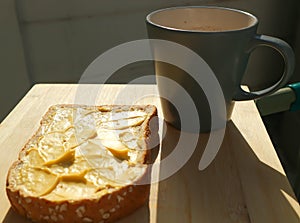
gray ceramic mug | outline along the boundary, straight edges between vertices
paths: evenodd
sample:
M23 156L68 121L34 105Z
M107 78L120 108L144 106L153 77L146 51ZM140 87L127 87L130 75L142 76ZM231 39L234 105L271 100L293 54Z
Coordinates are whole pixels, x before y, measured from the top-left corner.
M219 103L217 99L214 102L214 110L221 110L224 104L226 113L225 116L219 115L217 125L211 126L213 116L211 106L201 85L185 71L175 65L156 60L157 55L165 53L158 46L154 44L153 48L156 76L173 80L185 89L193 100L197 109L200 124L201 132L208 132L213 129L224 127L223 123L230 119L234 105L234 101L249 100L255 99L266 95L272 93L285 85L293 73L294 69L294 53L290 46L285 42L277 38L264 35L257 34L258 20L255 16L243 11L220 7L188 6L182 7L167 8L155 11L149 14L146 19L149 39L157 39L171 41L182 45L189 48L202 58L212 71L218 81L225 99L225 104ZM265 46L270 47L278 51L283 57L285 64L285 68L280 80L274 85L262 90L254 92L246 92L241 87L241 82L248 63L248 59L252 51L259 46ZM189 108L178 108L185 106L184 101L177 100L176 89L171 90L167 82L157 79L157 83L160 94L176 100L176 106L170 101L161 96L161 102L165 120L177 128L182 128L182 122L181 111L185 110L184 115L189 117ZM191 118L185 117L188 123L184 126L192 126L182 130L193 131L198 128L193 127L195 121ZM202 75L199 69L199 77ZM182 60L187 59L183 57Z

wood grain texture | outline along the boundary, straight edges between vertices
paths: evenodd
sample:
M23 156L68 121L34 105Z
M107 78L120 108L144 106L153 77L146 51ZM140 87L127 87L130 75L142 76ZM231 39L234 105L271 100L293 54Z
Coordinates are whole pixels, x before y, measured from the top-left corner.
M198 165L208 138L208 134L195 135L190 133L181 133L167 124L159 130L162 139L161 152L158 157L163 162L177 145L179 136L183 137L185 141L182 150L189 148L190 142L194 137L199 137L195 150L191 157L182 168L170 177L160 182L152 185L149 203L130 216L119 221L123 223L132 222L144 223L148 222L155 223L171 222L180 223L188 222L195 223L201 222L208 223L233 223L237 222L254 223L299 222L300 209L281 165L264 126L253 102L238 102L235 108L232 119L228 124L224 140L217 156L208 168L202 171L198 171ZM0 125L0 221L8 223L28 222L14 213L11 209L5 193L5 180L8 168L17 157L18 152L37 128L41 117L51 105L63 103L84 104L152 104L158 106L159 116L162 117L160 105L155 85L67 85L59 84L55 85L46 84L42 85L35 85L30 91ZM153 175L155 179L159 173L164 173L166 167L161 164L161 170L155 169ZM176 165L176 158L173 163Z
M251 222L283 222L300 223L300 211L299 204L296 199L284 171L273 147L272 143L260 118L258 111L254 105L254 102L241 102L236 104L235 110L233 114L233 122L229 123L230 135L230 145L238 167L238 169Z

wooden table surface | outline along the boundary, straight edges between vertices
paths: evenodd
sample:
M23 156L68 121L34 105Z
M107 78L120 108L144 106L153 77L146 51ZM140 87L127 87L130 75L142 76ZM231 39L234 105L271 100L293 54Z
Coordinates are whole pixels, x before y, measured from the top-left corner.
M201 134L194 153L187 163L178 171L170 177L158 183L152 183L149 203L130 216L119 221L123 223L165 222L186 223L237 223L300 223L300 208L289 183L254 103L252 101L236 103L231 122L227 124L226 133L222 145L215 159L205 170L199 172L198 165L209 134ZM163 118L155 85L86 85L64 84L40 84L34 86L0 125L0 221L7 223L30 222L14 213L5 194L5 182L8 169L11 163L17 158L18 152L38 127L41 117L51 105L64 103L89 104L153 104L157 106L160 118ZM177 143L180 132L169 126L160 126L161 142L161 152L157 158L157 162L167 156ZM196 136L189 133L182 133L188 138ZM160 172L154 171L153 176L157 177Z

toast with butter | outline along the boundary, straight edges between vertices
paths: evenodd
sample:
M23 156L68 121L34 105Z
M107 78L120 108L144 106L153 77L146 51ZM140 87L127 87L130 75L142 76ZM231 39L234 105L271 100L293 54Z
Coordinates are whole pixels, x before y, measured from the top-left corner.
M18 160L12 164L8 172L6 189L8 197L14 210L35 222L90 222L105 223L112 222L131 213L146 202L149 195L151 170L148 164L150 160L150 145L154 145L153 140L158 141L157 132L158 128L156 107L151 105L132 106L120 105L95 106L73 105L56 105L49 108L43 118L37 131L20 152Z

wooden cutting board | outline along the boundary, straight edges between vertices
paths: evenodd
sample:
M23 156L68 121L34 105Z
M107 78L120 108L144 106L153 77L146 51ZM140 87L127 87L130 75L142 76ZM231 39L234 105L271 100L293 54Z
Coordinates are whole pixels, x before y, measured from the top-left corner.
M188 150L191 140L200 137L193 153L185 165L168 178L151 185L151 192L149 203L130 216L119 221L119 223L144 223L148 222L155 223L173 222L178 223L234 223L238 222L245 223L279 223L300 223L300 209L286 176L255 106L253 102L240 102L236 104L232 119L228 124L223 142L216 157L208 167L200 172L198 168L199 162L206 145L209 135L207 134L196 135L189 133L182 133L168 125L163 125L160 121L161 152L158 156L157 162L166 160L178 145L179 136L185 139L186 143L180 147L181 151ZM17 157L18 152L38 127L39 122L42 116L51 105L65 103L88 104L153 104L158 107L159 115L162 122L162 115L156 87L155 85L88 85L44 84L34 86L30 91L0 125L0 221L7 223L30 222L15 213L11 208L5 193L5 180L8 168ZM169 168L161 164L161 168L153 170L153 179L159 179ZM175 158L173 162L175 166L177 162Z

